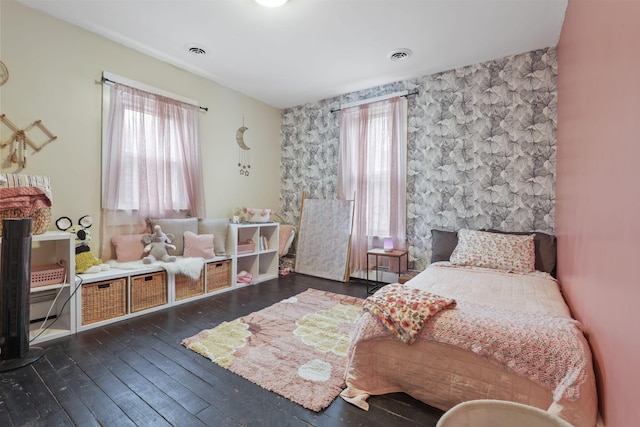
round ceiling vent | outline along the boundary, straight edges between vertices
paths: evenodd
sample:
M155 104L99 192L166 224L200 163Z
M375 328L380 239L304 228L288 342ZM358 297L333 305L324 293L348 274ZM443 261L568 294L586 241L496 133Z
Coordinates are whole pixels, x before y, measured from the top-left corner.
M393 61L400 61L404 60L408 58L412 55L412 51L410 49L402 48L394 50L387 55L388 58Z
M207 52L203 47L196 45L188 45L186 47L189 53L193 54L194 55L205 55L208 53Z

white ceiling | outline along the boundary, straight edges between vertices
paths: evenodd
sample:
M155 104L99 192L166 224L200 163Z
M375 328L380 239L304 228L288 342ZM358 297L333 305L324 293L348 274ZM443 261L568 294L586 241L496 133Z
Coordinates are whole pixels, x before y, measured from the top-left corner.
M278 108L286 108L384 84L417 77L545 47L557 45L568 0L291 0L281 8L265 8L250 0L17 0L24 4L231 88ZM392 62L386 56L396 48L410 48L414 55L403 61ZM186 50L189 45L204 47L207 55L193 55Z

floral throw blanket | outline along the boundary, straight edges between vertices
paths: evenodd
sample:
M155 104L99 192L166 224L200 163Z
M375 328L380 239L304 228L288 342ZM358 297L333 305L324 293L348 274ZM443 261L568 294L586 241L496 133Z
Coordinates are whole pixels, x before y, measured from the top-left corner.
M422 329L427 320L442 310L455 308L456 304L455 300L399 284L391 284L384 287L364 301L363 308L374 316L398 338L406 344L412 344L416 339L418 334Z

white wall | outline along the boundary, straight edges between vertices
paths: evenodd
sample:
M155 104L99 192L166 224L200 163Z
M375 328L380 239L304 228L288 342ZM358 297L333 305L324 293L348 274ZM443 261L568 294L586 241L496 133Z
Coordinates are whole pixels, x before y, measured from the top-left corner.
M8 146L0 151L0 171L4 173L22 173L51 176L54 197L53 220L61 216L69 216L74 220L87 213L94 217L92 248L97 251L100 225L101 85L99 81L104 70L199 101L210 110L201 116L201 134L207 216L230 216L237 205L278 209L280 189L280 110L200 77L84 30L26 7L13 0L0 0L0 53L10 72L10 80L1 88L0 109L13 123L22 128L39 119L58 138L39 153L29 156L27 166L23 171L5 160L11 152ZM244 122L248 129L244 140L251 149L252 173L248 178L238 174L238 147L235 139L236 131ZM3 126L0 135L4 142L10 135ZM37 141L40 136L37 132L28 134Z

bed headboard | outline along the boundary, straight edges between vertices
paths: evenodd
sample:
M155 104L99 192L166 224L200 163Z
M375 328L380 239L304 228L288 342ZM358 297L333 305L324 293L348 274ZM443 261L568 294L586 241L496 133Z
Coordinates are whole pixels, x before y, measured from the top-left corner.
M535 256L535 266L536 270L543 271L552 274L555 278L556 272L557 244L555 236L540 232L508 232L492 229L487 230L481 230L486 232L520 235L534 234ZM431 262L448 261L458 242L457 231L431 230L432 238L432 253Z

